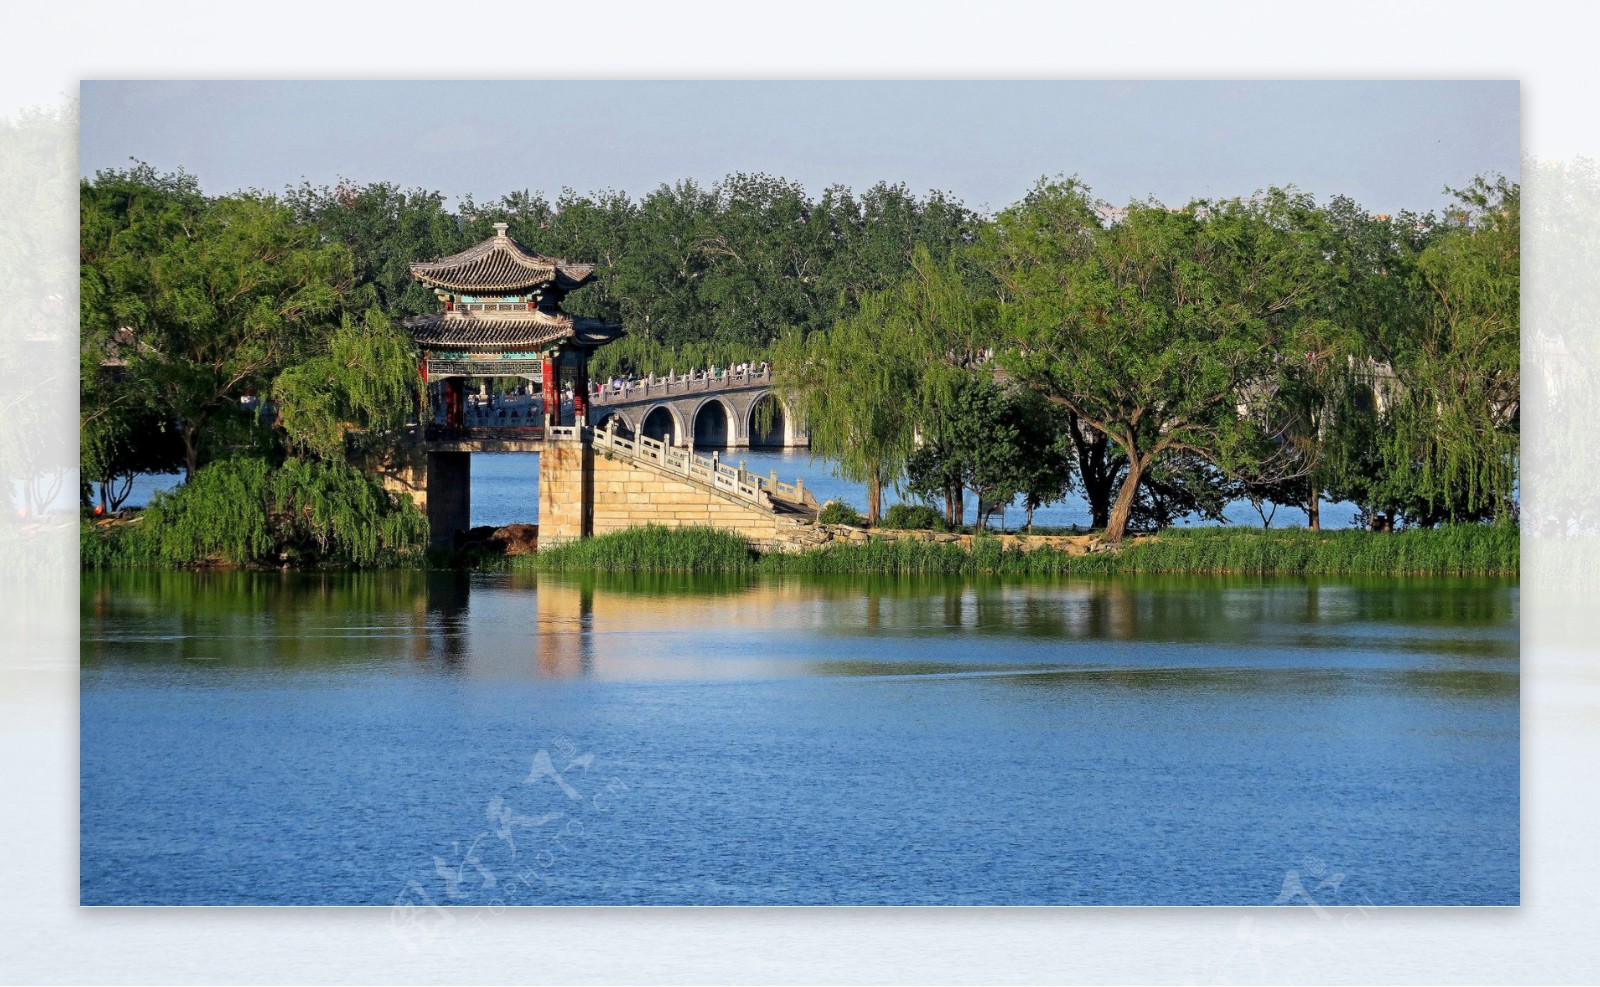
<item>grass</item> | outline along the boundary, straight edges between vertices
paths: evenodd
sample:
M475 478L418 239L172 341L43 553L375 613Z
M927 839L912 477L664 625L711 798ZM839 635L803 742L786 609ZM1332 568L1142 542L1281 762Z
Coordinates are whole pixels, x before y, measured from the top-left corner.
M1141 573L1474 576L1519 574L1520 537L1516 528L1500 526L1466 525L1380 534L1353 530L1324 532L1214 528L1174 530L1128 543L1120 552L1073 555L1053 549L1003 548L998 539L979 536L970 548L951 543L876 540L863 543L836 543L796 554L757 554L737 535L712 529L644 527L575 542L515 560L515 567L552 571L840 573L917 575L1031 574L1038 575L1106 575L1125 572Z
M604 571L611 572L726 573L755 571L760 560L743 538L733 533L707 528L672 528L650 525L569 543L512 559L512 568L533 568L546 571Z

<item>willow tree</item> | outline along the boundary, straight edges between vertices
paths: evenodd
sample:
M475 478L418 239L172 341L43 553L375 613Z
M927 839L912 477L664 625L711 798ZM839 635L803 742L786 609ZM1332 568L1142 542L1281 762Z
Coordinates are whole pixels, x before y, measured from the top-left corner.
M867 485L868 523L879 522L883 487L898 478L911 451L918 382L917 367L903 347L885 346L876 325L867 315L865 306L862 315L839 322L832 329L802 338L797 331L782 337L775 348L776 386L785 396L790 409L808 430L811 455L831 458L836 475Z
M1316 210L1309 197L1275 189L1250 202L1194 202L1179 210L1133 202L1118 221L1104 226L1086 187L1071 180L1040 183L1024 202L999 214L987 254L1006 291L1004 360L1019 380L1069 409L1084 425L1105 436L1127 462L1105 527L1108 541L1122 540L1142 482L1163 456L1195 456L1228 473L1251 463L1259 474L1275 448L1250 410L1251 393L1277 377L1281 348L1307 331L1326 280L1326 265L1315 230Z
M782 339L774 353L775 383L808 429L812 454L833 458L838 475L867 485L869 523L876 524L881 514L883 488L898 481L915 446L917 426L929 401L940 401L957 392L963 369L978 357L992 317L992 302L974 290L951 257L937 262L926 248L916 249L909 274L893 287L864 296L857 312L828 329L803 338L794 332Z
M347 437L353 434L376 440L395 432L414 412L421 398L415 346L379 310L371 309L359 323L346 316L341 327L329 339L326 351L291 367L279 375L270 388L279 423L292 450L334 460L345 453Z
M1517 471L1520 412L1520 187L1502 178L1492 181L1481 178L1455 193L1459 204L1446 218L1445 227L1417 257L1414 291L1424 304L1419 318L1387 343L1379 355L1392 367L1396 386L1383 420L1381 498L1414 524L1511 516Z

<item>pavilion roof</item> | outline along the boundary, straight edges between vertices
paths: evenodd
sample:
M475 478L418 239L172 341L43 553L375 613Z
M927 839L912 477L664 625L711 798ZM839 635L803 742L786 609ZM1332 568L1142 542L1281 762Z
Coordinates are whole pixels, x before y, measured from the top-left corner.
M481 316L471 313L452 312L412 317L401 323L412 335L418 346L426 350L516 350L537 349L565 341L581 348L593 348L618 338L624 332L620 325L593 318L535 310L508 314L493 313Z
M506 223L496 223L494 237L464 251L430 261L410 263L409 268L412 275L426 284L448 290L472 293L518 292L553 283L563 293L587 283L593 278L594 264L577 264L527 251L506 233Z

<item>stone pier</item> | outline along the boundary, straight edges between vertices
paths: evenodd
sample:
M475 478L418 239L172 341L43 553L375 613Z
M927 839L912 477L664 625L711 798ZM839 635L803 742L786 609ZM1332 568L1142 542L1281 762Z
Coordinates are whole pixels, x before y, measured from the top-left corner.
M540 453L539 480L539 544L541 549L586 537L594 533L595 492L594 450L581 427L552 427L546 430L545 442Z
M401 446L385 460L372 467L386 490L409 497L429 522L429 548L453 548L455 532L469 529L471 516L471 453L464 451L436 450L418 442Z

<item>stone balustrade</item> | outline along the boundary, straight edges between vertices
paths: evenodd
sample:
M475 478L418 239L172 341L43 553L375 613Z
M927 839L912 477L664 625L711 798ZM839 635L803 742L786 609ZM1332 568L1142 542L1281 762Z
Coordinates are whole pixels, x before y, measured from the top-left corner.
M765 476L746 470L742 462L736 467L723 462L718 454L704 456L645 436L629 437L608 425L593 431L592 442L596 452L634 461L652 464L663 472L681 476L717 490L734 499L745 501L767 510L775 510L781 507L810 513L819 509L814 496L805 489L803 479L798 477L792 485L779 480L775 470ZM576 430L551 428L549 433L552 440L576 441Z
M591 399L595 406L625 403L632 403L692 393L772 386L772 375L770 364L740 371L729 369L714 373L709 370L691 371L681 375L674 373L662 376L651 375L633 381L620 389L602 381L601 390Z

